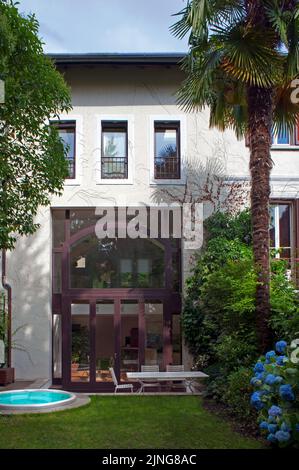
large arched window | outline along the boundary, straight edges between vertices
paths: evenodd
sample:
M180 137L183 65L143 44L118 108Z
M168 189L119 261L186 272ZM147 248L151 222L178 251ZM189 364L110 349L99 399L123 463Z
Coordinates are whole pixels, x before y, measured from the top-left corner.
M128 238L124 239L98 239L95 234L91 234L81 239L72 245L70 249L70 288L161 288L165 287L165 248L159 241L152 239L132 239Z

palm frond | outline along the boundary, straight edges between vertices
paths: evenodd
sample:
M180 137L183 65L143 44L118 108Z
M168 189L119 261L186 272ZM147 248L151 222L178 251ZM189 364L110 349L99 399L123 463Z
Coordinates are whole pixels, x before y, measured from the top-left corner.
M189 32L189 53L181 66L187 76L177 95L178 104L188 112L210 106L210 125L221 130L232 128L238 137L242 137L247 126L248 121L247 92L248 86L276 89L276 103L273 115L274 125L279 130L285 128L292 129L299 120L297 105L292 104L290 100L290 82L299 75L299 3L292 9L292 3L281 0L263 0L264 11L267 17L266 26L261 27L257 24L247 21L247 0L189 0L186 8L181 13L181 20L175 27L178 35L183 36Z
M177 13L176 13L171 16L180 16L181 18L176 22L172 25L171 25L169 29L171 33L179 39L183 39L190 30L192 26L189 20L190 6L189 2L188 1L188 5L183 9Z
M185 111L189 112L195 109L202 109L202 107L206 105L210 92L211 86L213 82L213 78L219 67L222 60L222 51L217 49L211 50L208 42L205 46L196 48L185 60L183 68L188 74L188 78L183 83L177 94L179 104Z
M286 65L285 69L286 77L291 80L299 73L299 16L296 18L294 14L293 17L288 26L287 34L288 38L288 52L286 58Z
M215 127L222 131L230 127L235 133L238 138L243 138L245 132L247 121L247 103L245 98L246 94L246 86L236 80L235 81L226 79L224 76L219 75L219 80L214 82L214 92L212 96L212 103L210 106L210 127Z
M274 40L273 34L257 28L252 29L243 24L239 24L230 30L224 29L220 27L214 27L214 36L210 39L222 44L223 52L225 59L222 66L226 72L234 78L253 86L268 87L278 84L281 80L283 69L283 63L281 55L275 50L271 46Z
M246 15L246 5L245 1L235 0L229 0L225 1L221 0L216 0L214 8L214 15L213 20L214 24L219 25L227 25L227 26L241 22L245 21Z
M194 32L199 36L203 33L205 33L212 18L213 18L215 1L207 0L193 0L190 5L189 18L188 18Z
M288 37L287 33L288 25L288 21L292 15L290 11L285 11L281 3L276 0L265 0L265 9L266 15L270 23L274 29L277 33L281 41L287 49L288 47Z
M170 27L170 31L181 40L191 30L190 38L189 42L192 43L194 37L201 38L208 36L210 25L214 24L221 25L235 23L244 20L246 13L246 8L245 1L235 0L194 0L188 2L187 6L179 12L172 16L180 16L180 19Z

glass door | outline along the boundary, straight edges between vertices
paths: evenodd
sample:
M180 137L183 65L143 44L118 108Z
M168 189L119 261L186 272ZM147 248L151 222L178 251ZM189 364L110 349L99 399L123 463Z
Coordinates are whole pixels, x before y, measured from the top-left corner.
M118 369L116 362L117 362L117 351L115 351L115 304L114 300L98 300L96 304L96 318L95 327L96 331L95 346L96 380L97 383L108 383L113 381L109 369L110 368Z
M114 391L114 386L109 368L113 367L118 380L120 380L120 300L116 299L97 299L94 297L88 300L80 300L72 297L71 299L65 299L62 329L63 369L63 377L62 382L65 387L81 390L99 390Z
M71 303L71 383L89 383L91 375L90 372L91 357L90 326L90 306L88 301L76 301Z
M92 297L88 299L65 298L62 319L62 382L64 386L77 390L88 391L114 391L114 386L109 368L113 368L119 382L128 382L127 372L140 371L142 365L158 365L162 371L167 363L172 363L172 352L170 346L171 327L164 321L164 305L161 300L135 299L125 299L120 296L113 299Z
M139 348L140 344L139 331L139 304L138 300L121 300L120 329L120 377L121 381L127 381L126 373L140 370L140 352Z

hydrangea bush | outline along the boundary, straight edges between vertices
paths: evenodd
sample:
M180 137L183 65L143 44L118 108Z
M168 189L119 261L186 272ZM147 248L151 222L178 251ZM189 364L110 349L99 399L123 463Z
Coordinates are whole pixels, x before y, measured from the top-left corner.
M293 445L298 448L299 440L299 358L298 349L299 341L293 341L289 347L285 341L281 340L276 343L275 347L275 351L270 351L255 364L253 376L251 382L255 390L251 396L251 405L259 412L259 426L261 431L265 436L269 442L283 446Z

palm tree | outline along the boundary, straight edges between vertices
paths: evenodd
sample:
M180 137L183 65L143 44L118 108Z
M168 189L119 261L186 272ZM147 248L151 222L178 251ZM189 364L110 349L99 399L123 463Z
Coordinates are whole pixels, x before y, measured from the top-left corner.
M268 321L270 315L269 210L271 159L272 132L293 132L299 116L298 105L291 102L291 81L298 77L299 67L299 8L297 0L188 0L187 6L177 14L181 17L171 28L174 34L180 38L189 33L189 53L181 65L187 76L178 92L178 103L187 111L199 110L206 106L210 107L210 126L223 130L230 128L234 130L238 138L247 137L250 151L251 199L254 259L257 267L258 279L256 295L257 330L260 338L260 347L262 351L268 347L271 337Z

